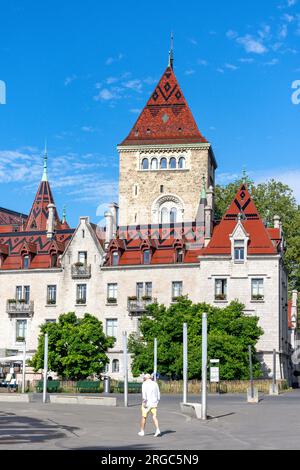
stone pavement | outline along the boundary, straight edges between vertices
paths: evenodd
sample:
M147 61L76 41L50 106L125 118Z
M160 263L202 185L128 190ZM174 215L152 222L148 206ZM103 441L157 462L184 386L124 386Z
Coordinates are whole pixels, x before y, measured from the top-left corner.
M141 439L138 435L140 416L140 397L136 395L129 395L129 408L123 408L122 396L118 396L118 406L114 408L97 406L77 405L42 404L40 395L35 397L32 403L0 403L0 450L9 449L56 449L103 449L107 450L122 449L143 449L147 450L160 449L192 450L197 449L300 449L300 389L274 397L261 395L259 405L247 404L245 395L209 395L208 400L208 412L213 417L206 422L195 420L181 414L179 404L181 396L163 395L160 406L159 418L162 437L154 438L154 430L151 418L146 428L146 435ZM198 401L197 397L192 395L188 401Z

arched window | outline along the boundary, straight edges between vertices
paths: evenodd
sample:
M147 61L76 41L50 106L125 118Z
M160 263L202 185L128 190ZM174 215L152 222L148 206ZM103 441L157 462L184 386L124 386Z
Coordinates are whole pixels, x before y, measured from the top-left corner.
M186 167L186 162L184 157L181 157L179 160L179 168L181 169L185 169Z
M168 215L169 215L167 207L163 207L161 210L161 223L168 223Z
M167 167L167 160L166 158L162 158L160 161L160 168L162 169L166 169Z
M150 264L150 250L148 249L146 250L144 250L143 253L143 264Z
M119 263L119 255L117 251L113 251L115 252L112 252L112 264L113 266L117 266Z
M176 169L176 160L173 156L170 160L169 165L170 168L172 169Z
M172 208L170 212L170 223L176 223L177 219L177 210L176 208Z
M112 362L112 370L113 374L115 371L115 373L119 372L119 361L118 359L114 359Z
M158 162L157 158L153 158L151 161L151 169L153 170L157 170L158 168Z
M142 169L144 170L148 170L149 168L149 163L147 158L144 158L142 161Z

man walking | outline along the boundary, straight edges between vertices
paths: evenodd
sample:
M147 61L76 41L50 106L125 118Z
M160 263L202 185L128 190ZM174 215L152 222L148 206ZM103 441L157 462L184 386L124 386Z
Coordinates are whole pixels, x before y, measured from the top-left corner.
M160 392L157 383L151 380L151 374L144 374L144 381L142 387L142 408L141 431L137 434L141 437L145 435L144 431L147 417L150 412L151 412L154 424L156 428L156 431L153 437L157 437L161 435L157 418L157 408L160 398Z

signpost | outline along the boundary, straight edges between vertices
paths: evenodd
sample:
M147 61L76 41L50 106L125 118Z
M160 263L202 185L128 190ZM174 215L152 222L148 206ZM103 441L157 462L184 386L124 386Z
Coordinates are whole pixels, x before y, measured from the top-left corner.
M48 333L46 333L44 339L44 368L43 387L43 403L46 403L47 397L47 385L48 365Z
M124 406L127 407L128 405L128 369L127 350L127 332L123 332L123 354L124 374Z
M154 380L156 383L157 377L157 338L154 338Z
M188 385L188 380L187 382L188 376L187 377L188 370L188 358L187 337L187 323L184 323L183 326L183 404L187 403Z
M201 419L203 420L207 420L207 313L203 313L202 316L202 398L201 415Z
M220 379L219 376L219 364L220 360L218 359L211 359L210 362L212 364L210 367L210 383L217 383L217 389L218 393L220 391L219 386Z
M26 343L24 340L23 347L23 359L22 376L22 392L24 395L25 391L25 384L26 366Z

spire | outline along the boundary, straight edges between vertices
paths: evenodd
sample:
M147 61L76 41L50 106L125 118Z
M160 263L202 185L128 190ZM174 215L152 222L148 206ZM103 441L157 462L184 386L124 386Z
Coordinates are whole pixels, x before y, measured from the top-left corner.
M173 69L174 58L173 54L174 42L174 37L172 31L171 33L171 44L169 54L169 58L168 67L172 68Z
M62 219L62 224L66 223L66 207L64 204L63 208Z
M44 168L43 172L42 181L48 181L47 170L47 161L48 157L47 152L47 141L45 141L44 159Z

